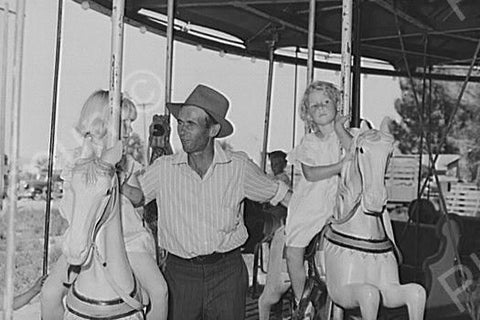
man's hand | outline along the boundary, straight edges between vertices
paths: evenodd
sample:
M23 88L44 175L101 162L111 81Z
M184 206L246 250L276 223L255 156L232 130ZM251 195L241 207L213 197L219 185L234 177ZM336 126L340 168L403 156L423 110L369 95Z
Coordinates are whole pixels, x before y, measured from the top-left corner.
M279 202L283 205L288 208L288 205L292 195L293 194L291 190L287 190L289 191L285 194L285 197Z

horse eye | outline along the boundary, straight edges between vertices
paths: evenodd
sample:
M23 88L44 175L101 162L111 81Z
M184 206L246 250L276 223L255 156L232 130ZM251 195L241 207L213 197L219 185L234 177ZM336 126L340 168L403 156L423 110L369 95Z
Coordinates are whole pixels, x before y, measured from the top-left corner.
M111 195L112 191L113 190L109 189L106 191L106 195Z
M362 153L363 155L364 151L362 147L361 146L359 149L360 153Z

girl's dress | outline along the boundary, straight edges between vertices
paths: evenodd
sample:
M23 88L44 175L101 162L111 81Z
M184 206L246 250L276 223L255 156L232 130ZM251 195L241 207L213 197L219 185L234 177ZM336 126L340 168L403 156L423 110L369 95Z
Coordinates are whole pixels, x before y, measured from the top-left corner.
M334 212L338 181L337 175L321 180L314 182L307 181L302 171L302 175L294 191L288 207L288 211L285 230L286 234L286 245L290 247L306 247L314 236L322 229L326 221ZM309 166L321 166L333 164L339 161L340 157L340 142L334 131L323 138L318 137L313 133L306 134L302 139L299 145L294 148L287 156L288 161L301 169L302 163Z

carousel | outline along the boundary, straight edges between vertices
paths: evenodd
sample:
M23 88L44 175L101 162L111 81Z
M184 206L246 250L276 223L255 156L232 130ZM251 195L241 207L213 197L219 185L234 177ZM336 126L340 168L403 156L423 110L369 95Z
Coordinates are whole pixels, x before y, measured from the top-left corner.
M109 103L115 119L119 120L123 73L124 23L167 39L165 51L165 103L171 102L176 42L181 42L225 54L267 60L268 67L260 169L266 170L270 128L275 62L295 65L294 86L299 87L298 68L306 66L307 84L313 81L315 69L338 70L342 97L342 113L351 117L350 125L355 132L352 152L355 158L342 171L341 205L309 247L307 256L309 289L304 291L303 304L311 303L313 310L293 314L290 305L292 294L287 283L281 280L284 239L282 222L259 203L245 202L244 219L251 235L242 252L254 254L246 319L471 319L480 320L480 244L477 235L480 230L480 188L470 181L441 181L438 165L440 153L453 127L468 83L479 83L480 21L480 2L473 0L448 1L366 0L331 1L327 0L72 0L85 9L111 17L111 53ZM418 138L417 154L392 154L394 141L387 122L379 130L360 127L361 74L404 78L407 85L421 90L413 90L413 100L422 129ZM15 242L14 219L17 209L18 153L20 89L25 0L18 0L16 8L14 92L10 114L13 131L10 150L5 151L6 63L2 64L0 159L8 152L12 167L9 173L8 206L8 225L4 319L12 319ZM108 188L108 198L102 199L102 209L87 222L94 234L76 235L69 240L89 237L98 242L93 258L99 271L105 263L104 248L121 261L114 264L117 274L127 269L124 248L119 248L115 230L119 228L118 218L107 214L115 211L117 190L111 172L118 158L114 150L95 166L99 176L91 186ZM44 231L44 252L43 273L48 274L49 235L52 194L53 158L55 151L58 89L63 36L64 0L58 0L54 79ZM435 80L460 84L451 114L445 122L441 137L433 142L429 133L429 100L426 96ZM149 127L147 163L173 152L170 143L170 116L166 108L155 115ZM119 294L129 315L142 309L140 290L135 296ZM146 220L155 225L157 215L155 202L145 205ZM364 58L383 61L393 68L376 68L361 66ZM339 64L317 58L323 54L339 55ZM6 0L3 9L4 19L8 22L9 6ZM157 263L162 264L162 249L157 247ZM441 67L464 72L435 72ZM2 160L0 164L1 177L7 171ZM119 135L118 128L113 124L114 137ZM259 281L259 274L266 274L266 281ZM107 228L103 225L111 220L115 223ZM73 242L64 244L73 251ZM1 178L0 195L5 187ZM294 100L292 114L297 114ZM96 240L99 231L103 238Z

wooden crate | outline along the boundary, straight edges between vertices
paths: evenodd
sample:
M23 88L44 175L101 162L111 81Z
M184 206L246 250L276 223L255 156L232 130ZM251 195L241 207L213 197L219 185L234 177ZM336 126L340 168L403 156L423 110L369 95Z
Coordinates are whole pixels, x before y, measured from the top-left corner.
M387 190L388 198L389 202L396 202L407 203L417 198L419 163L419 155L396 155L391 157L385 178L385 182Z
M446 204L448 213L454 213L463 216L480 217L480 190L475 184L467 183L456 183L451 185L451 190L445 194Z

